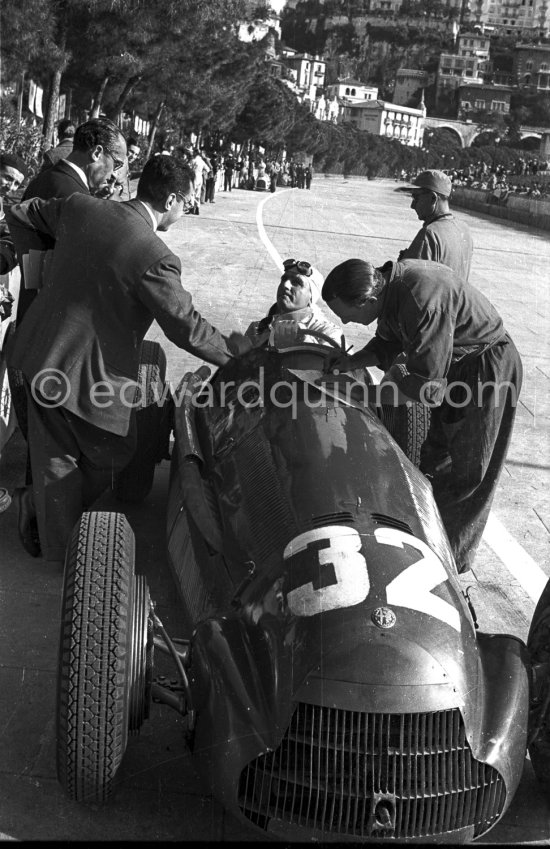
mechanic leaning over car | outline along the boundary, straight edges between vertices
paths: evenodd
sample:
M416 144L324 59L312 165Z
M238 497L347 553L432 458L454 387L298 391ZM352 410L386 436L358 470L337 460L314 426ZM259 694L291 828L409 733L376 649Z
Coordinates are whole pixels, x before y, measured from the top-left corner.
M473 241L468 227L454 217L449 208L449 199L452 189L452 180L441 170L428 170L418 174L412 185L399 190L412 194L411 207L424 224L408 247L399 253L398 260L413 259L423 259L439 262L450 267L464 280L468 280L470 271L473 249Z
M423 260L408 260L386 263L380 268L360 259L349 259L334 268L325 279L322 294L327 304L344 323L353 322L368 325L377 320L376 333L364 348L351 356L333 356L328 362L326 371L346 371L359 367L378 366L385 371L381 388L373 385L368 388L370 398L389 405L418 401L431 408L430 426L426 443L443 433L451 463L445 472L435 472L432 479L433 493L447 531L459 573L471 568L488 516L511 436L522 379L522 367L520 357L497 312L486 297L447 266Z
M252 343L236 332L227 339L195 310L190 294L181 285L181 261L155 233L168 230L184 213L194 197L191 171L169 156L158 156L147 161L139 181L136 199L112 204L81 193L45 201L36 199L14 206L7 217L17 250L28 243L28 231L57 239L41 295L33 301L15 335L8 362L24 373L29 407L29 439L34 497L20 500L19 532L23 539L36 511L42 556L50 561L62 561L73 526L132 457L136 445L134 403L141 344L154 318L172 343L215 365L223 365L233 356L250 349Z

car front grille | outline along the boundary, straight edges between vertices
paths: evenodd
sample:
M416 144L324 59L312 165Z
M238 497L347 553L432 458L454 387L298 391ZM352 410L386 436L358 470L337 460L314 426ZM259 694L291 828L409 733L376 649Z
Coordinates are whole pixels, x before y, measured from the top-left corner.
M461 713L456 709L430 713L388 714L370 714L300 703L294 713L289 727L279 747L249 763L242 772L239 787L239 805L242 813L256 826L266 830L273 818L295 828L311 829L326 834L375 839L420 838L442 834L470 826L477 837L487 830L504 809L505 785L496 769L475 760L467 742Z

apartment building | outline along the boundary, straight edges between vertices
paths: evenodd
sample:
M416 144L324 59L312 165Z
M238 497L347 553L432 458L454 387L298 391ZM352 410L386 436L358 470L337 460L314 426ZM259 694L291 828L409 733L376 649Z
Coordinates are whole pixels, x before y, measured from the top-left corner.
M417 109L379 100L347 105L342 107L338 123L350 122L360 130L373 134L395 139L409 146L421 147L423 142L424 124L426 113L425 107Z
M550 92L550 44L517 44L514 51L513 72L515 82L522 88L527 88L536 93Z
M298 89L311 91L312 87L316 89L324 89L326 68L326 62L318 56L313 56L307 53L298 53L288 50L284 50L282 58L291 78L294 82Z
M537 33L542 37L548 34L550 19L550 5L549 0L470 0L470 18L477 23L488 27L501 34L514 35L519 35L523 32Z
M328 85L326 89L327 97L331 99L335 97L341 100L345 100L349 102L359 101L360 102L376 100L378 96L378 88L369 86L362 82L354 79L345 78L339 79L334 84Z
M481 85L461 85L458 90L458 117L461 119L467 119L471 113L481 110L494 113L507 114L510 112L510 107L511 97L513 90L511 86L505 86L489 84Z

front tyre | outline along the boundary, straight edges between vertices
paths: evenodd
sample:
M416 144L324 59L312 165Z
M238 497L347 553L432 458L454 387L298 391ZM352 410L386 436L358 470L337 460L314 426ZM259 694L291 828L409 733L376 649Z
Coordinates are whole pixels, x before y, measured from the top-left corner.
M550 580L546 586L537 604L531 624L527 640L527 647L533 672L533 682L530 708L529 753L535 775L548 792L550 788Z
M412 402L406 405L393 406L385 404L381 405L381 420L393 438L407 457L416 467L420 466L422 446L427 437L430 424L430 409L419 402Z
M57 708L57 776L68 796L79 802L102 802L108 797L126 748L129 729L135 731L148 714L149 678L151 673L152 633L148 626L149 598L145 579L134 575L134 535L125 517L119 513L98 512L84 514L73 532L66 555L58 675Z

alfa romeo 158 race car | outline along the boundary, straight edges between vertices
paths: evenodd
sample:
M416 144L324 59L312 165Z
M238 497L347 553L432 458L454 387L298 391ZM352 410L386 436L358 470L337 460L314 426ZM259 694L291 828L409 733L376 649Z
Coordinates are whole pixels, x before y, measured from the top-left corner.
M399 447L374 409L348 390L349 377L332 384L319 380L329 350L321 345L299 345L287 350L257 349L212 374L204 367L185 376L175 395L175 419L167 525L169 558L182 602L181 635L169 637L157 615L144 577L134 573L134 535L122 513L84 513L67 552L60 654L57 719L58 776L69 797L86 802L107 798L130 736L147 720L152 699L169 704L185 718L187 744L208 791L261 838L330 840L467 842L486 833L506 812L520 780L528 746L538 777L549 780L549 729L550 591L546 589L535 614L527 645L513 636L482 633L461 584L429 483ZM175 685L157 680L154 668L160 654L173 660Z

